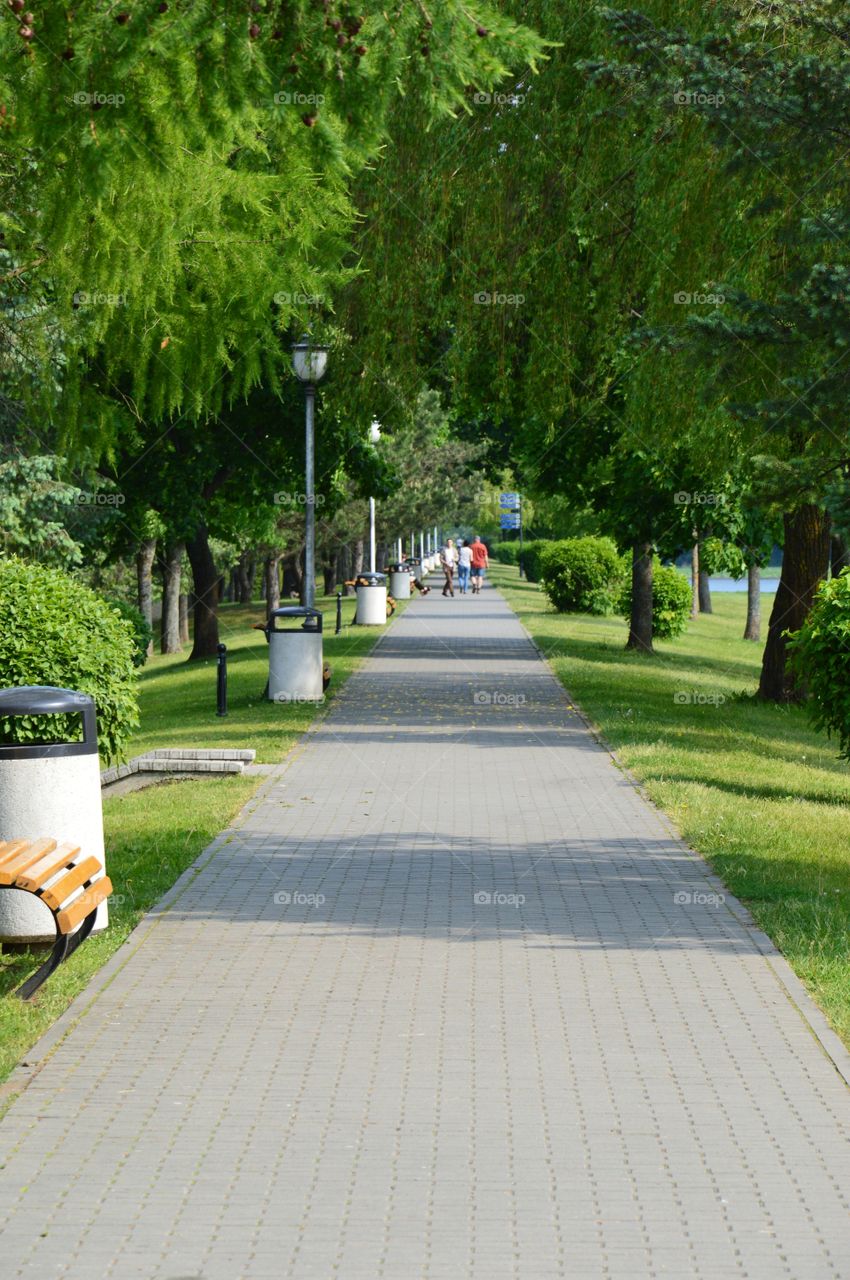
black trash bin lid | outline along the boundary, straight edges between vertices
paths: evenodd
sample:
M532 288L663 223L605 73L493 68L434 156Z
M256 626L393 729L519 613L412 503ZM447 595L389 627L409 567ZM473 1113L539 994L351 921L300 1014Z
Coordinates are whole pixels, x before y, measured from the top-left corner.
M386 578L386 574L377 572L368 571L357 574L358 586L367 585L371 587L380 586L384 585Z
M405 561L391 563L390 568L391 572L404 572L408 571L408 563L405 559Z
M82 716L83 741L35 744L0 744L0 758L15 759L97 754L96 712L94 699L89 695L67 689L49 686L15 686L0 690L0 716L28 716L58 714L73 714Z
M296 628L278 628L275 624L277 619L302 619L301 630L311 630L322 631L322 614L320 610L311 607L301 606L288 606L272 610L267 626L268 631L277 632L288 629L292 630Z

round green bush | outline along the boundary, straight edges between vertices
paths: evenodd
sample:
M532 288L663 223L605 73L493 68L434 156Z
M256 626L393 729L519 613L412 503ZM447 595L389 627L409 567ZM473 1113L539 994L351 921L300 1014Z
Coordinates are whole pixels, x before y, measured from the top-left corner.
M850 760L850 569L844 569L839 576L820 584L811 609L802 627L789 635L790 666L795 676L808 695L806 706L816 729L825 729L830 736L838 738L841 758Z
M107 603L126 621L130 623L132 630L134 643L133 656L134 667L143 667L148 659L148 649L153 637L153 630L147 620L138 608L125 600L110 598Z
M684 632L689 618L692 604L692 592L689 580L673 566L664 566L657 560L653 561L653 616L652 623L653 637L662 640L674 639ZM628 621L631 616L632 593L631 570L629 565L629 574L620 594L619 607L620 614Z
M133 661L134 639L131 625L105 600L61 570L12 558L0 560L0 686L46 685L67 688L92 695L95 699L100 751L109 760L120 754L131 730L138 724L137 679ZM0 742L30 744L78 740L82 730L77 716L0 717Z
M524 543L522 559L523 563L523 571L528 582L539 583L541 574L541 557L544 551L551 543L547 540L539 539Z
M548 543L543 547L540 558L541 582L550 601L559 612L574 612L594 614L606 614L612 610L623 581L621 560L612 540L603 537L585 536Z
M497 543L493 550L492 557L497 563L515 566L518 564L519 547L519 542L513 542Z

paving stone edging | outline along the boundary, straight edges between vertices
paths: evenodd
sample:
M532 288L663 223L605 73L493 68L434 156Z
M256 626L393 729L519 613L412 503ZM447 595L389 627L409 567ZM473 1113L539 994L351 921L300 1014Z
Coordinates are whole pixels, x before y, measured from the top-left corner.
M139 774L242 774L246 765L252 764L257 753L252 749L220 748L216 749L196 748L161 748L149 751L120 764L101 771L101 788L105 789L131 776Z

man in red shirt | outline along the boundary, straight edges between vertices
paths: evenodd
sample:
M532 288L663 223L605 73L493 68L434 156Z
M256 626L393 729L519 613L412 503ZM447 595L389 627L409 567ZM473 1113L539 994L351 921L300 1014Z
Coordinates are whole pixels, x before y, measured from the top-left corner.
M485 570L489 565L489 559L486 545L481 541L480 537L476 535L471 546L471 570L472 590L473 594L480 593Z

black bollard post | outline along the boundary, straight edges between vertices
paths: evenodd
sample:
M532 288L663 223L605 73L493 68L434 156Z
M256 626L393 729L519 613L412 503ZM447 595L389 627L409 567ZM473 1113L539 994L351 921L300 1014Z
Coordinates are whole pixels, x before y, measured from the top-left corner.
M217 716L222 717L227 715L227 646L221 642L217 648L218 657L217 662Z
M342 599L342 592L338 590L336 598L336 628L335 633L340 634L342 627L342 607L341 603Z

